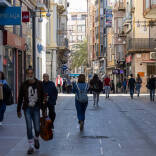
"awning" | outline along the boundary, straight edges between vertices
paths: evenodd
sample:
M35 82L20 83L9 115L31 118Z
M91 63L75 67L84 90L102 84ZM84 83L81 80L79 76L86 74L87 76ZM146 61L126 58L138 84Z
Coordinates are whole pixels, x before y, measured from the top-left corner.
M142 63L156 63L156 60L144 60L146 61L142 61Z

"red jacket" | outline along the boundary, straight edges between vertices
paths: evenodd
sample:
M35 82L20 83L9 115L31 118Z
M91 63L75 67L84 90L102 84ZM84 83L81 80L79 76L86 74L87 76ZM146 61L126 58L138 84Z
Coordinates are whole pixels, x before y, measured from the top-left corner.
M105 78L104 81L104 86L110 86L110 78Z
M63 85L63 81L61 77L60 78L60 85L62 86ZM59 78L57 76L56 81L56 86L58 86L58 82Z

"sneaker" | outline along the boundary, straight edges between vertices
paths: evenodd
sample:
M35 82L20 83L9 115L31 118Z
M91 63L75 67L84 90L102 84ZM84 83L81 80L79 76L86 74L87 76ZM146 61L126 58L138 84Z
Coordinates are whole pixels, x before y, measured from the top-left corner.
M34 139L34 146L37 150L38 149L40 148L39 140L38 139Z
M28 152L27 150L27 154L33 154L34 152L34 151L33 147L29 147Z
M84 122L82 120L80 123L80 131L83 131L84 127Z

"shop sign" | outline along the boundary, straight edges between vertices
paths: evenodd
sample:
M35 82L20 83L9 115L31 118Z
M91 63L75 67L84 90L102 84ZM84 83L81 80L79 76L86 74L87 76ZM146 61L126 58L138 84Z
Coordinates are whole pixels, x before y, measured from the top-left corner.
M126 63L130 63L132 60L132 56L130 55L126 57Z
M25 50L25 39L18 36L10 32L5 30L3 33L3 45L8 46L14 48L16 48L23 51Z
M30 21L30 16L29 11L23 11L22 14L22 22L26 23Z
M77 77L81 74L69 74L70 77Z
M113 71L112 69L112 74L120 74L120 70L118 69L114 69Z
M111 27L112 25L112 17L113 19L112 9L111 8L107 8L106 11L106 25L107 27Z
M137 73L141 76L139 77L144 77L145 75L145 73L143 72L139 72Z
M0 25L4 26L5 25L21 25L21 7L1 7L0 10Z
M37 48L39 53L41 53L43 50L43 46L41 44L37 44Z

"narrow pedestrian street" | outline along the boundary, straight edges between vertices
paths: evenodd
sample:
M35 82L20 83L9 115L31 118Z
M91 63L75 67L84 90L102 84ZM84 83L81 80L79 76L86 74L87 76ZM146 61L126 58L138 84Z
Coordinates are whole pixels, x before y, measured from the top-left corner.
M156 103L149 102L149 96L142 96L139 98L135 97L132 101L129 96L116 95L112 96L108 100L103 96L100 97L100 103L98 108L93 107L93 103L91 95L89 97L89 103L88 108L86 114L86 119L85 128L83 132L79 132L79 127L77 121L76 112L74 102L74 95L60 95L57 102L56 111L57 115L55 123L55 127L54 140L47 142L41 140L41 147L39 151L35 151L34 156L102 156L156 156ZM16 115L16 105L12 105L14 106L7 107L7 111L5 116L4 125L0 129L0 156L25 156L28 148L26 134L25 123L24 118L18 119Z

